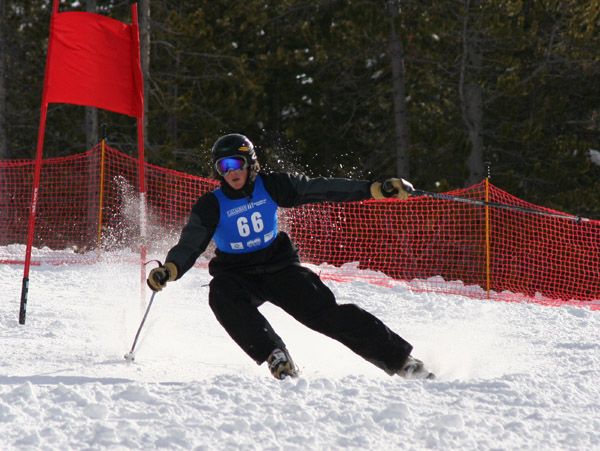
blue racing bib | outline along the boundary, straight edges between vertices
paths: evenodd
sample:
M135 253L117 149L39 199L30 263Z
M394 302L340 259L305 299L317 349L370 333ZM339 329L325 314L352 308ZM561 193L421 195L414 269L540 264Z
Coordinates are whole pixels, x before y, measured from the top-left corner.
M228 253L248 253L263 249L269 246L277 236L278 229L277 214L277 205L266 190L261 177L257 175L254 186L252 198L231 199L226 196L220 188L213 192L219 201L220 213L219 222L213 237L217 247L220 251Z

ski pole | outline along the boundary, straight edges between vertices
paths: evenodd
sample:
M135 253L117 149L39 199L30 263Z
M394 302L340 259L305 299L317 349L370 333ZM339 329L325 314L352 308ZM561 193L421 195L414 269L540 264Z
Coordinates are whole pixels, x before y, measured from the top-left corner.
M148 314L153 302L155 296L157 292L153 291L147 308L141 322L134 339L131 349L128 353L124 355L125 361L132 362L134 359L134 350L142 328L146 320ZM154 277L155 280L161 284L166 283L167 279L165 276L164 280L158 273ZM158 260L152 260L145 263L145 265L153 261L157 262L160 268L163 264Z
M140 325L135 336L131 349L128 353L124 355L125 361L132 362L134 359L134 350L138 340L139 336L148 314L153 302L155 296L157 292L153 292L150 299L149 304L146 310Z
M570 220L578 223L590 221L589 219L577 216L546 212L524 207L505 204L497 202L489 202L473 199L442 193L437 193L416 189L409 192L413 196L425 196L440 200L445 200L459 202L483 207L487 206L514 211L543 216Z

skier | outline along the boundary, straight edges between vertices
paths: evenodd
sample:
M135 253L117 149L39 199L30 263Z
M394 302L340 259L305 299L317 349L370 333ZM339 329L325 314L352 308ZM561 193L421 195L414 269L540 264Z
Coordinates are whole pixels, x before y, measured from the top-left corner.
M152 270L146 281L155 293L185 274L213 239L217 248L215 257L209 262L209 272L213 277L210 283L209 304L217 319L236 343L259 365L266 361L273 376L278 379L297 376L298 371L284 343L257 308L267 300L281 308L301 323L340 342L390 375L396 374L406 378L434 378L421 361L411 356L412 346L373 315L353 304L337 304L334 295L315 273L300 264L297 250L286 233L278 230L277 208L327 201L340 202L391 197L406 199L413 187L403 179L390 178L383 183L336 178L314 178L286 173L262 174L252 142L242 134L229 134L219 138L212 147L212 160L216 178L222 182L220 188L202 196L196 201L178 242L167 254L164 264Z

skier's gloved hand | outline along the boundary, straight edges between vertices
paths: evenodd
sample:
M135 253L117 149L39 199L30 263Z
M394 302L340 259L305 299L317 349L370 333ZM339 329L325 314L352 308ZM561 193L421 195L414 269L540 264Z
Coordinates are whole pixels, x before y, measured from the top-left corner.
M372 183L370 188L372 197L375 199L381 199L394 197L403 200L408 198L414 190L413 184L401 178L388 178L383 183L377 182Z
M167 262L163 265L158 267L151 270L147 279L147 283L150 289L155 292L161 291L166 285L168 281L172 281L176 280L178 272L176 265L170 262Z

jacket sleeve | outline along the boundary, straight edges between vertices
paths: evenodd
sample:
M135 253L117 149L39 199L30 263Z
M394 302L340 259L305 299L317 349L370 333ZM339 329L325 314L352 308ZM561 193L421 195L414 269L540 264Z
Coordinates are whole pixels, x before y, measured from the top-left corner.
M346 202L371 199L370 187L372 182L364 180L356 180L341 178L310 178L304 175L284 173L271 173L262 176L266 189L280 207L293 207L309 203L326 202Z
M209 193L199 198L193 207L187 223L182 230L178 243L168 252L165 262L171 262L176 265L178 272L177 280L193 266L198 257L205 251L215 231L219 218L219 204L214 194Z

